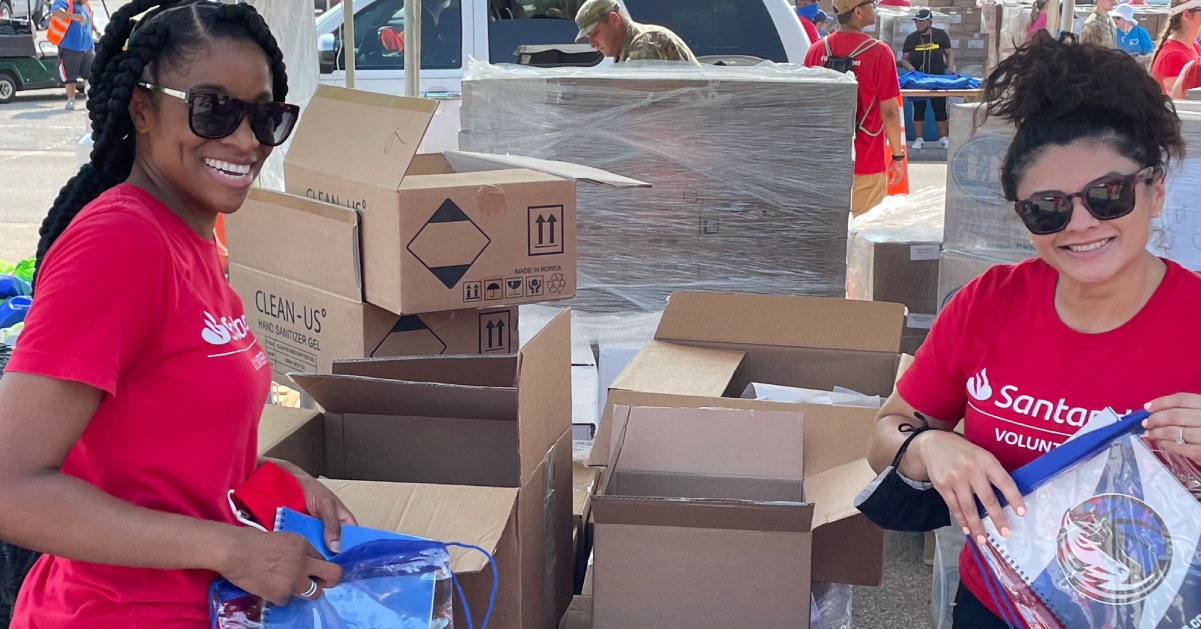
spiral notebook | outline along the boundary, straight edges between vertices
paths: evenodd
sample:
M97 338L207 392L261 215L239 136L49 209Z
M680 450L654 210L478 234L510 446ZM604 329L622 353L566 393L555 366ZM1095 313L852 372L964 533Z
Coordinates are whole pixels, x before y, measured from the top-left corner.
M1097 431L1119 435L1078 457L1075 462L1031 488L1025 500L1028 515L1018 518L1009 507L1005 509L1012 535L1001 538L990 518L984 520L990 544L1068 629L1174 629L1201 627L1201 557L1198 546L1201 535L1201 506L1135 433L1134 422L1127 418L1128 429L1119 424ZM1014 478L1025 493L1023 475L1015 471ZM1067 451L1055 453L1063 460Z

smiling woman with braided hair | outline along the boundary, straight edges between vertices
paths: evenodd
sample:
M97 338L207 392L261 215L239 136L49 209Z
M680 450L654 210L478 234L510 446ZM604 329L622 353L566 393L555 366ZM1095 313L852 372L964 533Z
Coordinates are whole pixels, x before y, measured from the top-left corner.
M91 159L63 189L42 225L35 299L24 333L0 383L0 539L44 553L28 574L18 597L12 626L18 629L80 627L209 627L205 588L218 573L248 591L280 604L295 596L313 597L339 580L340 572L299 536L237 527L226 496L256 469L256 426L270 384L266 358L244 321L243 306L222 275L212 234L217 215L238 211L266 157L289 136L299 111L286 103L287 81L282 55L264 20L250 7L197 0L170 2L135 0L115 13L97 50L88 104L95 144ZM281 463L303 486L308 510L326 523L326 545L337 552L339 523L354 520L330 491L296 467Z

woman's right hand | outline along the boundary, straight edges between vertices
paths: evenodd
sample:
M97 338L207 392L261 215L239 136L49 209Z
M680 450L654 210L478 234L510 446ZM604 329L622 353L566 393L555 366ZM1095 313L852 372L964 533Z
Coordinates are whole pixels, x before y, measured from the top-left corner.
M237 587L277 605L287 604L293 596L302 596L316 583L316 592L306 598L314 599L320 596L322 590L336 586L343 573L338 565L329 562L300 534L285 532L266 533L249 528L236 528L232 537L224 559L216 571Z
M930 481L946 502L950 512L965 534L983 543L986 539L984 526L978 514L976 500L979 500L1002 536L1009 536L1008 521L993 488L998 488L1018 516L1025 516L1025 506L1021 495L1012 479L993 454L954 433L931 429L919 436L914 443Z

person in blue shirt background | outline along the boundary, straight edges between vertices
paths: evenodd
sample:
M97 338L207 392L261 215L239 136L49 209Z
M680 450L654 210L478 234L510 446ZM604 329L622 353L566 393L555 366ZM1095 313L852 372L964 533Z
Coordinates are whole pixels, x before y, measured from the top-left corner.
M93 33L100 35L99 31L94 24L92 11L87 0L54 0L51 9L53 17L71 20L59 46L59 65L60 79L64 82L67 94L66 110L75 110L76 81L82 79L86 90L86 83L94 56L94 44Z
M1154 50L1154 45L1148 32L1144 27L1140 26L1134 16L1132 7L1128 4L1122 4L1108 14L1115 20L1117 27L1115 34L1118 48L1130 54L1140 63L1145 64L1149 61Z

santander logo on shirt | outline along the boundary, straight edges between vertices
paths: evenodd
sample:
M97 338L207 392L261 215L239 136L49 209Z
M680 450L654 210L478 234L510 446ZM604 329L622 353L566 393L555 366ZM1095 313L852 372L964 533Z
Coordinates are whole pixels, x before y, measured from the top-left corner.
M965 382L969 397L968 407L1001 423L993 425L994 436L997 442L1041 453L1049 451L1062 443L1102 409L1092 410L1070 403L1066 398L1046 399L1024 393L1019 385L1007 383L995 382L990 378L987 368L983 368Z
M218 346L223 345L235 340L240 340L249 335L249 329L245 315L236 319L222 316L220 320L205 310L204 314L205 320L201 335L203 339L210 344Z

